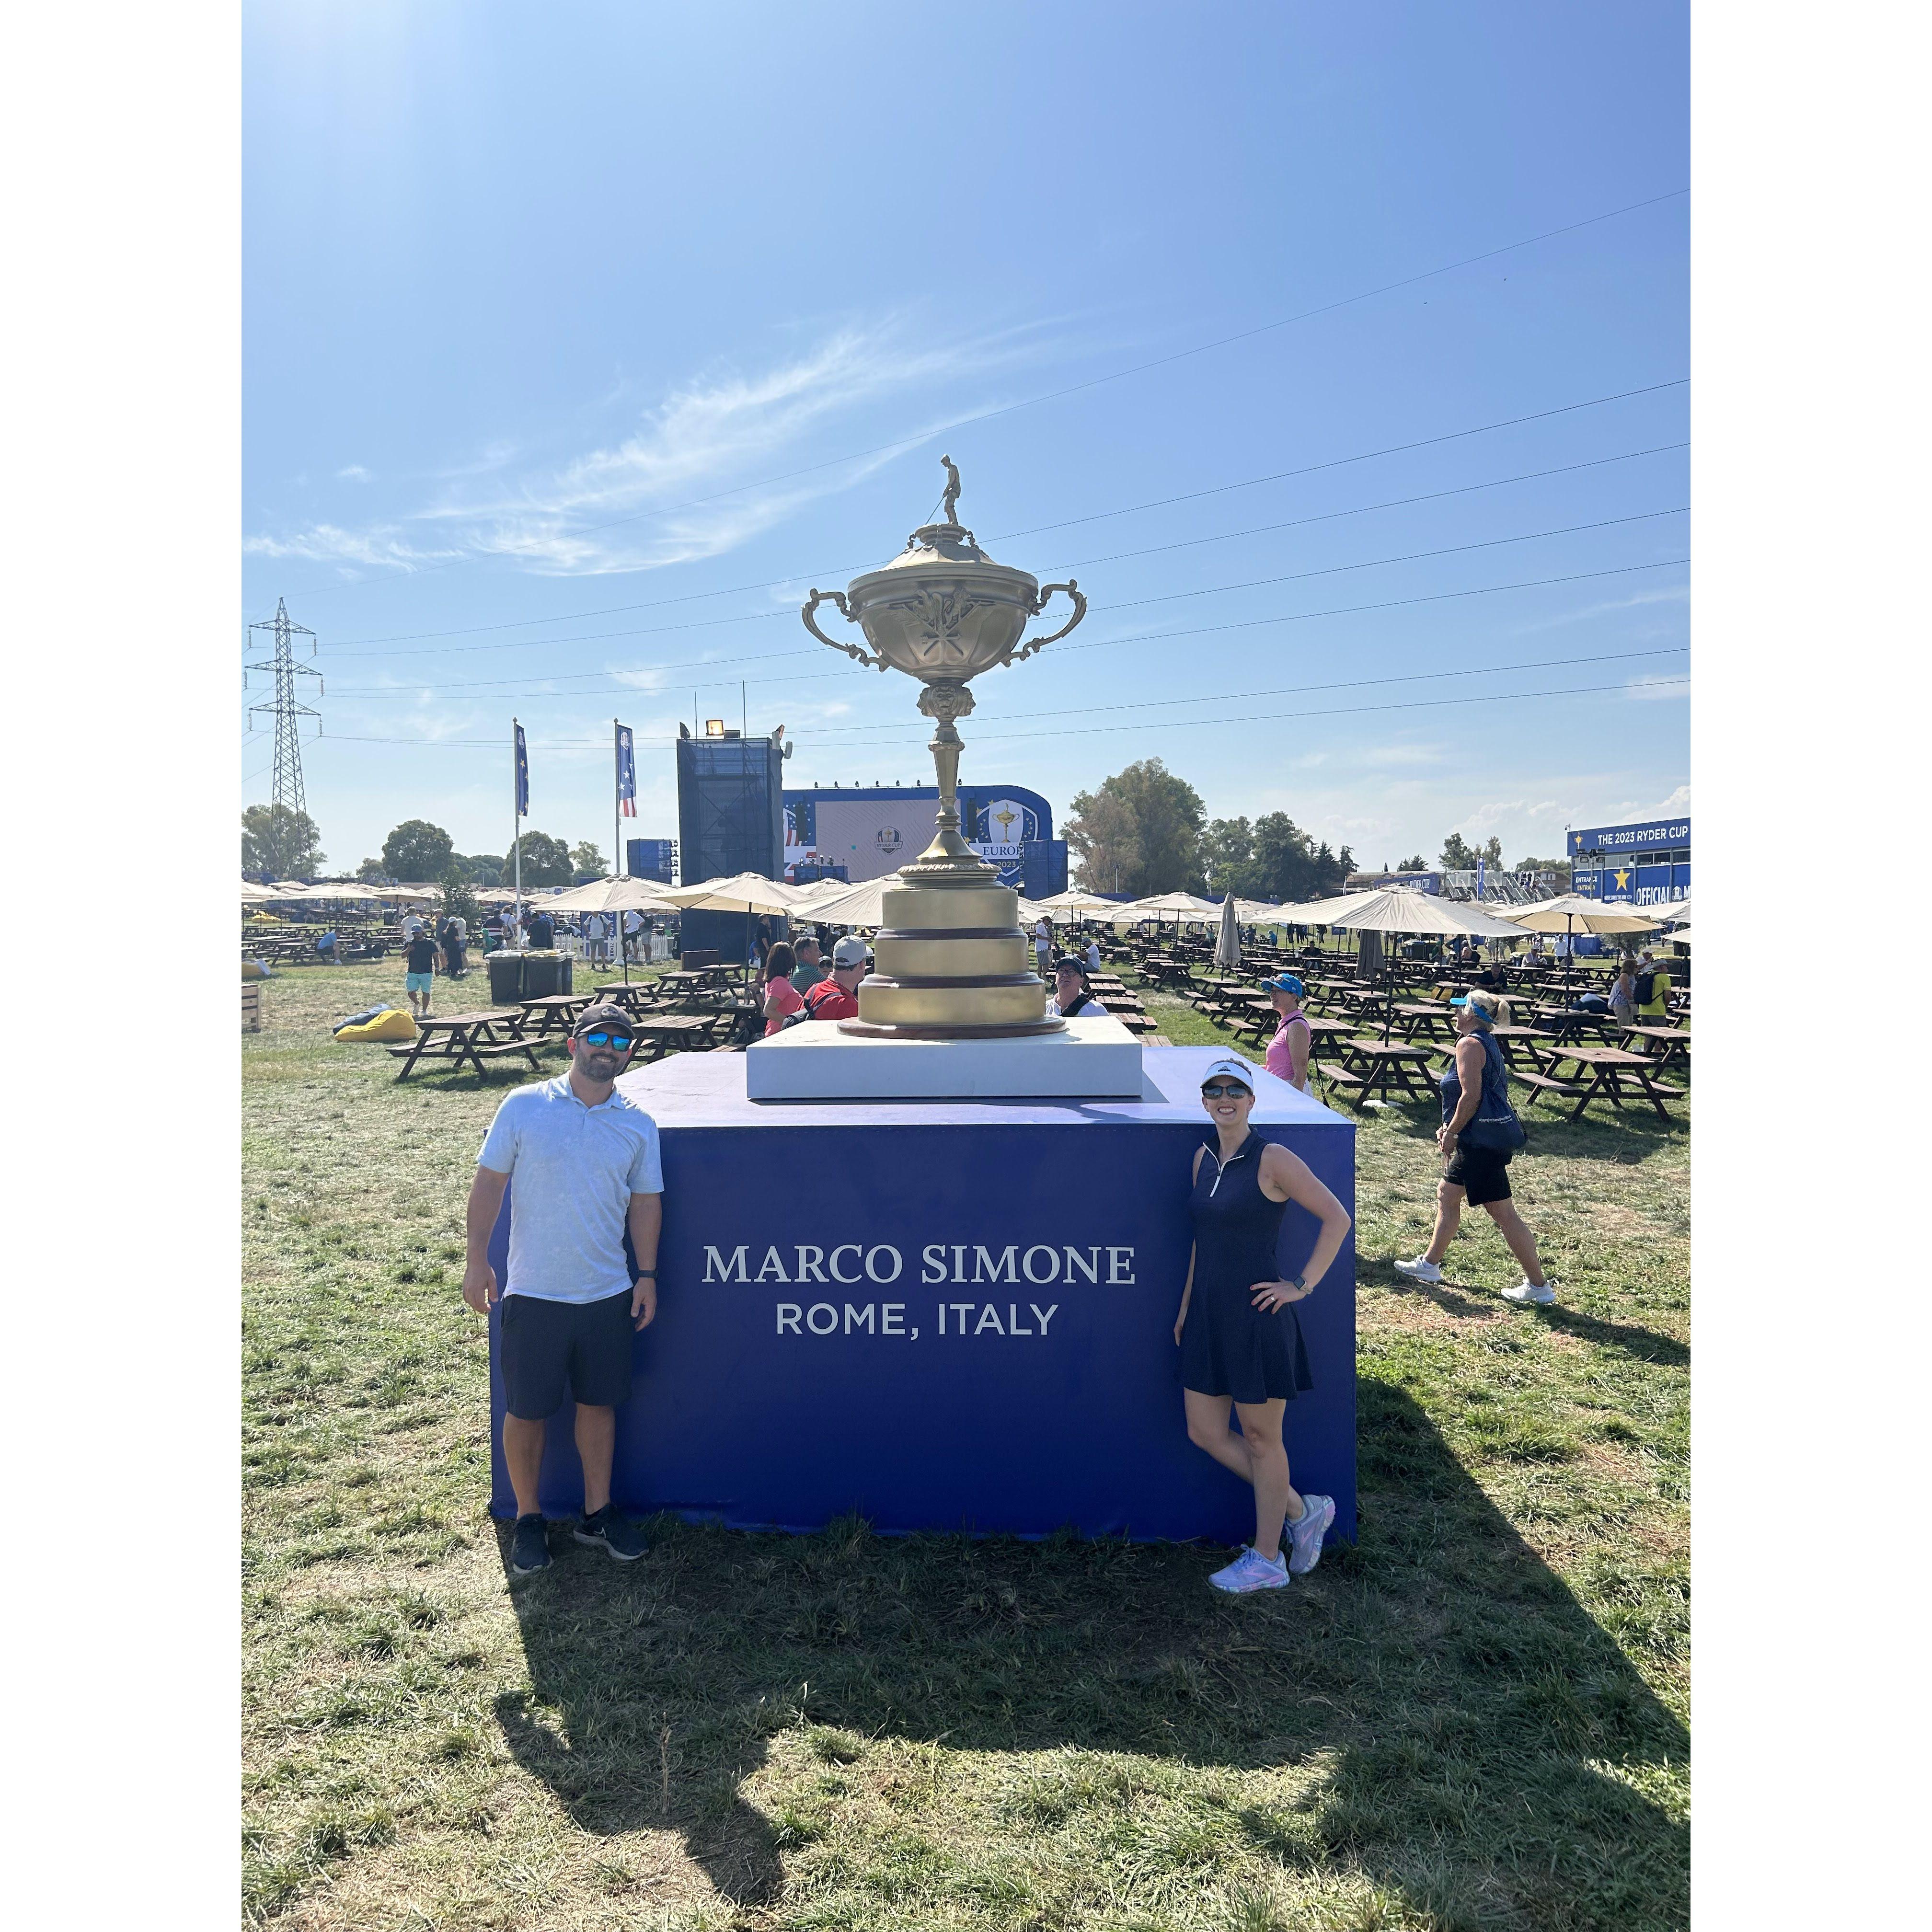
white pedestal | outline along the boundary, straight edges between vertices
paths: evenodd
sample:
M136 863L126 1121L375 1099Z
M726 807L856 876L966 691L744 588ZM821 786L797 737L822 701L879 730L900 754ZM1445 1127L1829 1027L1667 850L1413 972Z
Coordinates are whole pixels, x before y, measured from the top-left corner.
M1064 1032L1014 1038L928 1041L884 1040L842 1034L836 1022L806 1022L754 1043L746 1052L746 1094L753 1100L926 1100L968 1098L1142 1098L1142 1048L1118 1019L1103 1016L1070 1018Z

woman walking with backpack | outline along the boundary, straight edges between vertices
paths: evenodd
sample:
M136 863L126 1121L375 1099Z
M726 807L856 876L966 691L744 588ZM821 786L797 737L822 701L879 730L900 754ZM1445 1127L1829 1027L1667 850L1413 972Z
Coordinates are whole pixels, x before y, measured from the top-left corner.
M1516 1211L1507 1171L1511 1154L1526 1138L1508 1098L1507 1070L1500 1047L1492 1036L1500 1004L1492 993L1472 991L1460 1009L1455 1025L1459 1036L1454 1065L1441 1078L1443 1124L1436 1136L1446 1164L1438 1188L1436 1222L1431 1241L1422 1256L1394 1264L1399 1273L1430 1286L1443 1280L1442 1263L1459 1228L1464 1203L1485 1208L1525 1271L1523 1280L1502 1292L1504 1299L1545 1306L1555 1301L1555 1292L1543 1274L1533 1234Z

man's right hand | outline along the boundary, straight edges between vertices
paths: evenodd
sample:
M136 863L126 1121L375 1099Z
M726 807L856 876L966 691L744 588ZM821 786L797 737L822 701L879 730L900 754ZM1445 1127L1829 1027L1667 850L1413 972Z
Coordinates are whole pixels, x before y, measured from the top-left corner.
M462 1282L462 1298L478 1314L486 1314L500 1298L495 1270L485 1260L466 1265Z

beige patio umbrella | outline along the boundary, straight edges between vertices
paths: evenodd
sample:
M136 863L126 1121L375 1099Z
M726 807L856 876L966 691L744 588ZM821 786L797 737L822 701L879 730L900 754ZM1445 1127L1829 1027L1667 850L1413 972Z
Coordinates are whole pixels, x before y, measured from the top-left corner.
M1688 897L1681 900L1655 905L1648 909L1661 920L1670 922L1688 922L1690 920L1690 901Z
M1577 930L1600 935L1653 932L1661 922L1654 913L1591 898L1573 892L1522 907L1507 908L1501 915L1520 930L1564 934L1572 940ZM1566 1000L1570 989L1573 944L1565 947L1564 987Z
M1688 926L1663 934L1660 937L1663 944L1689 945L1693 942L1691 928Z
M542 902L544 910L554 913L611 914L619 920L618 949L623 983L628 985L628 956L622 938L621 916L626 911L669 912L679 910L662 896L668 889L658 882L620 877L594 880Z
M1413 936L1463 936L1484 938L1511 938L1520 936L1516 927L1497 918L1478 904L1450 900L1411 889L1398 887L1372 890L1360 896L1363 903L1329 918L1325 922L1339 929ZM1384 1042L1389 1037L1394 986L1394 961L1390 961L1390 1009L1385 1009Z
M278 895L269 890L244 880L242 882L241 901L244 905L264 903L275 898Z
M813 898L793 908L799 916L815 922L859 927L877 927L884 922L883 898L885 892L900 886L903 881L895 871L873 879L853 884L841 881L838 893Z
M742 912L746 918L747 956L752 952L752 919L758 915L788 915L797 904L804 890L788 886L749 872L672 888L661 889L656 896L669 904L682 910Z

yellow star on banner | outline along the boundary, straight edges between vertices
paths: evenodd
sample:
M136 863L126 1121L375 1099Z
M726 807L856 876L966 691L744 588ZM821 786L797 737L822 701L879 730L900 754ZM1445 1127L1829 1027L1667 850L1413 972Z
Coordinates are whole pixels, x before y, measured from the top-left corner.
M1630 874L1627 870L1619 868L1614 874L1615 886L1620 892L1627 888Z

